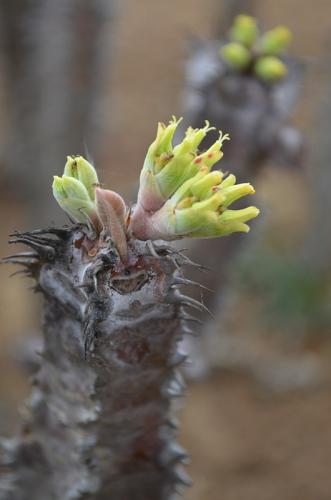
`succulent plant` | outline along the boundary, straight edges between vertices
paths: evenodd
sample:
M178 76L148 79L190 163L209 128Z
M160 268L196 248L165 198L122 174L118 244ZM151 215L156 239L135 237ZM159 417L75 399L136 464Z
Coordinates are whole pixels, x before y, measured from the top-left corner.
M227 235L236 232L249 232L249 226L245 223L259 214L258 208L252 206L239 210L230 210L229 206L242 197L255 192L253 187L248 183L236 184L236 177L211 168L223 157L222 146L224 141L230 138L220 132L219 137L207 151L199 152L199 146L209 131L214 130L208 123L202 128L188 128L182 141L174 147L173 138L180 121L173 117L169 124L159 123L155 139L148 149L141 173L137 204L133 208L129 218L124 200L116 192L100 188L94 167L81 157L69 157L62 177L54 177L53 193L60 206L77 222L90 223L96 233L111 237L121 257L125 262L128 257L127 241L132 237L142 240L156 240L161 239L169 241L185 237L210 238Z
M44 295L44 348L39 371L34 377L34 390L20 438L6 442L3 460L7 471L0 480L4 500L168 500L189 480L180 466L188 456L174 440L175 423L172 418L171 401L181 395L184 386L178 369L187 358L177 345L195 318L186 312L186 308L206 310L203 304L181 293L179 286L200 285L184 278L182 266L194 264L185 256L158 239L172 240L184 237L214 237L248 230L247 221L259 213L254 207L238 210L228 208L236 199L255 192L249 184L235 184L235 177L210 169L222 156L221 146L227 136L221 136L205 153L197 149L210 128L208 124L202 129L188 129L182 142L173 147L173 137L179 122L174 118L168 125L159 124L156 138L149 148L141 174L137 204L130 211L119 194L100 186L94 167L81 157L69 157L62 177L54 177L53 195L72 220L71 226L15 234L11 243L26 243L33 251L11 256L6 261L23 265L23 270L37 281L36 289Z
M288 28L284 26L278 26L260 36L256 19L250 16L241 14L235 18L229 34L230 42L223 45L220 51L222 57L230 67L240 71L251 71L261 80L269 84L277 81L286 76L288 71L286 65L281 58L287 49L291 41L292 35Z

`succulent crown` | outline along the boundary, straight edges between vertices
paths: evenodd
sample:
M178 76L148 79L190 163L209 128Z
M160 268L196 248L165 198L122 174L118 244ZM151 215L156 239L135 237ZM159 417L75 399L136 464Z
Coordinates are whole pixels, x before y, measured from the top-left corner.
M149 148L146 157L140 176L140 186L138 194L138 204L140 204L147 210L155 210L161 207L168 198L187 180L197 173L202 163L210 168L224 155L221 149L223 140L229 139L227 135L219 138L210 150L198 156L198 147L208 132L213 129L207 121L205 127L198 129L194 129L190 127L186 130L185 136L181 143L174 147L172 143L174 135L181 119L177 120L174 116L169 124L159 123L156 138Z
M197 237L210 238L229 234L239 231L246 232L250 229L246 222L259 214L258 208L250 207L240 210L230 210L229 206L241 197L255 192L253 187L248 183L238 184L234 175L227 175L218 170L210 170L223 156L222 145L229 137L220 133L219 137L207 151L200 152L198 148L208 132L212 129L207 121L205 127L198 129L187 128L183 141L173 147L172 139L180 121L173 118L168 125L159 123L156 138L149 148L141 174L137 205L132 217L132 230L137 237L143 239L163 239L172 240L184 237Z
M98 179L96 171L92 165L80 156L68 156L62 177L54 176L53 185L53 194L56 200L64 211L74 220L82 223L86 222L86 219L95 220L96 216L95 203L95 189L98 184Z
M122 198L115 192L101 188L94 167L81 156L69 156L62 177L54 176L53 193L60 206L76 222L89 225L96 234L111 238L123 261L128 258L128 240L132 237L143 240L156 239L173 240L188 237L211 238L230 234L234 232L246 232L250 229L246 222L258 215L259 211L254 205L237 211L229 208L235 201L244 196L255 192L253 187L248 183L236 184L236 176L225 174L219 170L210 170L223 156L222 145L229 137L220 133L218 138L208 150L200 152L199 148L207 133L212 129L207 121L205 127L194 129L189 126L181 142L174 146L173 139L180 121L173 117L169 124L159 123L155 139L148 149L141 173L137 203L130 214Z
M281 57L288 47L291 41L292 35L289 29L284 26L278 26L260 35L256 19L253 17L241 14L235 18L229 34L230 42L224 45L221 49L221 54L226 63L231 67L241 71L246 71L250 70L261 80L268 83L274 82L286 76L288 70Z

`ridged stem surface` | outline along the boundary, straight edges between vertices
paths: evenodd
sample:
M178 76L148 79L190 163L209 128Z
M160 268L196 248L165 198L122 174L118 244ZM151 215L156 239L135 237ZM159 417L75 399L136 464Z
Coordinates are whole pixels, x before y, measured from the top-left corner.
M157 248L136 240L129 243L130 260L124 267L110 243L98 246L80 228L63 230L52 230L52 235L28 233L15 236L17 241L24 242L33 247L33 254L11 258L22 264L37 280L37 288L45 295L44 346L40 370L34 378L34 389L29 404L29 412L21 437L7 443L6 466L0 485L0 499L5 500L166 500L172 498L177 488L188 481L178 465L187 455L174 441L174 424L171 418L171 399L181 395L183 386L176 369L186 357L178 352L177 345L182 335L182 304L185 299L176 288L179 278L177 254L163 245Z

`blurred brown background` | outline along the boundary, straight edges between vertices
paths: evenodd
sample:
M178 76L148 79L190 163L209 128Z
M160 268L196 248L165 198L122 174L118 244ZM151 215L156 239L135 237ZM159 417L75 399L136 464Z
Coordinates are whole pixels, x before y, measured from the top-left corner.
M208 39L220 37L232 14L240 11L255 14L265 29L284 23L292 30L294 37L291 53L304 61L306 72L294 122L306 135L308 143L305 171L266 166L256 185L264 213L263 227L247 236L247 252L240 259L219 325L220 334L207 349L213 369L204 379L189 383L186 400L181 413L181 441L193 457L189 471L195 483L184 497L191 500L325 500L331 499L330 358L330 323L328 317L330 272L328 202L331 185L329 139L331 119L331 58L329 54L331 39L331 4L328 0L254 1L190 0L172 1L144 0L96 1L92 6L86 0L56 1L3 1L0 10L1 45L0 68L1 255L8 255L7 235L15 229L29 229L65 220L52 199L50 186L53 174L61 174L66 154L90 152L105 184L125 194L128 201L134 201L136 183L148 143L152 141L157 121L166 121L174 114L181 117L184 85L184 66L192 36ZM22 402L29 391L29 379L23 365L29 338L37 336L40 328L41 297L30 292L28 281L19 277L9 278L9 269L1 265L0 312L1 321L0 412L1 434L10 434L17 429ZM304 248L311 258L323 263L323 274L316 277L316 287L311 291L312 275L306 279L304 269L294 270L295 255ZM302 291L307 288L307 297L302 298Z

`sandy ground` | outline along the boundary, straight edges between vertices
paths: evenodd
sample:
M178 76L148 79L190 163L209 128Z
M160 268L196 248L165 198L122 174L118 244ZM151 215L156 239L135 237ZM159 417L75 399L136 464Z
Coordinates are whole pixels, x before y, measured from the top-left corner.
M331 493L331 442L330 421L331 401L329 384L316 390L286 394L271 397L258 385L248 377L239 373L219 371L208 380L190 387L187 404L183 413L182 432L183 442L193 456L189 471L194 480L194 485L185 498L193 500L329 500Z

